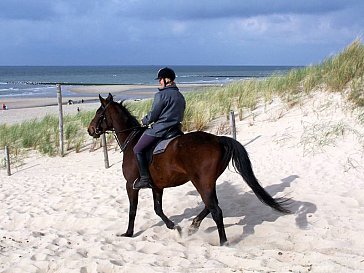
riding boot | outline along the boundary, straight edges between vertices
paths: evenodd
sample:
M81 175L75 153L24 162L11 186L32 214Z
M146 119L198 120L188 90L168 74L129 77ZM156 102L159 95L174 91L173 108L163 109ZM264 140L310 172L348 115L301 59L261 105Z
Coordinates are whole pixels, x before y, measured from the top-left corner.
M133 187L134 189L151 188L152 188L152 184L148 168L148 163L146 158L144 154L142 153L136 153L136 158L137 160L140 177L134 184Z

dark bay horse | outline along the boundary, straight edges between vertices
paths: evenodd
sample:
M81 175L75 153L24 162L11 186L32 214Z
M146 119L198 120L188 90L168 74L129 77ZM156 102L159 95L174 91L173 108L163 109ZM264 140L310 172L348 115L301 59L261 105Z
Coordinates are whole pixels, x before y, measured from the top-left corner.
M235 169L243 178L261 202L282 213L291 213L283 204L286 200L281 198L275 199L269 195L259 183L254 174L248 154L244 147L237 141L232 138L224 136L218 136L200 131L195 132L187 133L172 140L164 153L155 155L150 166L150 174L154 183L153 194L155 212L164 222L169 229L175 228L174 224L164 213L162 209L162 197L164 188L179 186L191 181L201 196L206 207L192 220L191 231L198 229L203 219L210 213L217 226L221 246L227 241L223 221L223 215L218 203L216 192L216 179L224 172L231 159ZM114 102L111 93L106 99L99 96L101 104L88 128L89 135L97 138L106 131L114 131L124 153L122 166L123 174L126 180L126 188L130 204L129 215L129 222L127 230L122 236L132 237L134 232L134 224L137 208L139 190L133 189L133 183L139 176L136 159L133 152L133 148L141 134L141 125L121 103Z

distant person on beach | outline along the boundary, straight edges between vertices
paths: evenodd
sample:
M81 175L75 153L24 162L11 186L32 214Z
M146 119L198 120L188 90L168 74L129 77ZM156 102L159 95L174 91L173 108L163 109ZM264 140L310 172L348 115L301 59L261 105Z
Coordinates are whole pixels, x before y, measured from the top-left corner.
M8 109L6 104L3 103L2 106L2 110L7 110Z
M148 188L152 188L152 183L148 168L148 162L146 158L145 153L149 148L165 135L168 130L173 127L180 126L183 119L186 105L185 99L174 82L176 76L174 71L171 68L165 67L158 71L156 80L158 80L160 85L159 91L155 94L152 106L150 111L142 120L142 124L145 126L152 125L146 129L135 146L133 150L137 160L140 177L134 184L134 189Z

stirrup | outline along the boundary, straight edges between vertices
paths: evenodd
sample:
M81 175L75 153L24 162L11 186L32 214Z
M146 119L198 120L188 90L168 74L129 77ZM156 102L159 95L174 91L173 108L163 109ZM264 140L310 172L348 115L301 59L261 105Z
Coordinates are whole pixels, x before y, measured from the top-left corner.
M138 190L138 189L153 188L153 187L149 178L144 177L140 177L136 179L133 184L133 189Z

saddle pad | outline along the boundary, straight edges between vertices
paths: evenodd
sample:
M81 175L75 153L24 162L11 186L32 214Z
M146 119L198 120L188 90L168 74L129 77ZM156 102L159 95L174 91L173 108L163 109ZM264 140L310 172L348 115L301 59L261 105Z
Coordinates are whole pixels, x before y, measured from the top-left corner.
M179 136L180 135L167 139L160 141L154 149L153 151L153 155L159 154L164 152L167 147L169 143L177 137Z

